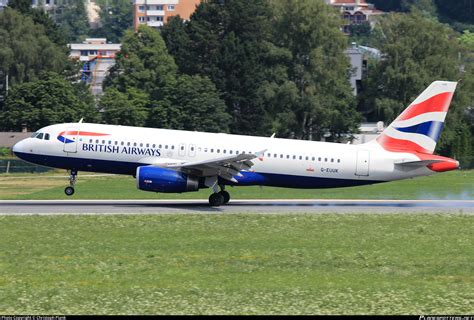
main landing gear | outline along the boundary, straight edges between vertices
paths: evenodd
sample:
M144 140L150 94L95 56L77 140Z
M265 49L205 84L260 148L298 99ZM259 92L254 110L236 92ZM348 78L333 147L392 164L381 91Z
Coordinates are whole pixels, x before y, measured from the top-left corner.
M71 196L73 195L75 191L74 186L76 182L77 178L77 170L72 170L70 171L69 184L71 184L67 187L66 187L64 191L67 196Z
M209 200L209 202L210 206L215 207L226 204L230 201L230 194L226 191L225 191L223 186L221 186L221 190L220 192L216 192L210 195Z

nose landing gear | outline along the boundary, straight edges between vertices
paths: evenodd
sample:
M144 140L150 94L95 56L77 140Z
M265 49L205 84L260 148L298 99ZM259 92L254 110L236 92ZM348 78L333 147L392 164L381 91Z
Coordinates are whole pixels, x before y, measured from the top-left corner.
M77 178L77 170L72 170L70 171L69 184L71 184L67 187L66 187L64 191L67 196L71 196L73 195L75 191L74 186L76 182Z

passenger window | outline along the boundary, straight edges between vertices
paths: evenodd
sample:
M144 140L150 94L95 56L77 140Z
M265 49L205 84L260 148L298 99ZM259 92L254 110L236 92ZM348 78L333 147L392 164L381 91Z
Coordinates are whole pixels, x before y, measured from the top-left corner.
M299 156L299 160L302 160L302 156Z
M226 150L224 148L223 153L226 154Z
M153 143L152 148L156 148L156 145L154 144Z
M165 149L168 149L168 145L165 145Z
M334 161L333 157L332 159L331 157L331 163L335 162Z
M118 141L115 141L114 144L117 145L118 145Z
M121 140L121 145L124 146L124 142L122 141Z
M173 146L172 144L171 149L174 150L174 145Z
M237 156L239 153L239 151L237 149L236 152Z
M102 140L102 144L105 144L105 140Z
M181 146L181 150L184 150L184 146Z
M192 152L193 151L196 149L193 147L190 148Z
M327 162L328 160L328 158L326 158L325 157L324 162Z
M295 160L296 159L296 155L293 155L293 159Z
M134 144L133 142L133 146L136 147L137 145L136 141Z
M208 150L207 148L206 148L204 148L204 152L206 152L207 154Z
M99 142L98 138L96 141L96 144L100 143Z
M277 158L277 154L274 154L274 157Z
M93 143L93 140L91 139L90 138L89 143Z
M312 161L315 161L315 157L312 157Z
M140 147L143 147L143 143L140 143Z
M271 157L271 154L269 153L266 155L269 157Z
M290 155L286 155L286 158L289 159L290 159Z
M233 150L230 150L229 153L232 154L233 154Z
M129 142L127 142L127 146L130 146L132 144Z
M220 149L217 149L217 153L220 153Z
M162 147L161 143L159 146L160 150Z
M320 157L318 157L318 161L321 162L322 158Z
M337 159L337 163L340 163L342 161L339 159Z
M212 149L211 147L210 152L213 153L214 151L213 147Z

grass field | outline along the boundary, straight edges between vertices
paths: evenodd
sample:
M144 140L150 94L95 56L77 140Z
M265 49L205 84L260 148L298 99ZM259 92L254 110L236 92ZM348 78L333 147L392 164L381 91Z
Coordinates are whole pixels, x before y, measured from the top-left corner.
M333 214L311 215L245 215L183 214L179 215L123 216L0 216L2 239L0 243L0 314L320 314L472 314L474 310L474 244L472 216L454 215L349 215Z
M234 199L322 199L326 198L357 199L474 199L474 170L469 171L458 171L436 174L431 176L374 185L348 188L307 190L264 187L237 187L228 189ZM207 199L210 193L209 189L204 189L197 192L178 194L160 194L141 191L136 189L135 180L129 176L79 176L75 195L68 199ZM44 174L0 175L0 199L67 199L63 191L68 182L63 173L54 175L47 173Z

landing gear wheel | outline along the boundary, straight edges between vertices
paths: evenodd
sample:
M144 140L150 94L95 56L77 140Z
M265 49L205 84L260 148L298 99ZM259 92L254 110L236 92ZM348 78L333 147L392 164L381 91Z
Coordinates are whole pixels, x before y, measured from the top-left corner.
M222 194L220 193L213 193L209 198L209 202L210 206L215 207L219 206L223 204L224 204L224 200L225 200Z
M220 191L219 194L221 194L224 200L223 204L227 204L230 200L230 194L226 191L222 190L224 191Z
M66 187L64 191L67 196L71 196L73 195L75 191L73 187L71 186L67 186L69 187Z

